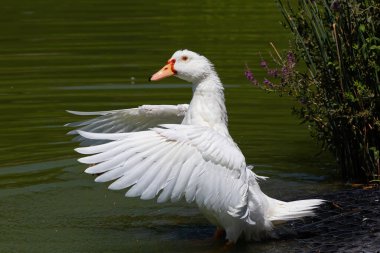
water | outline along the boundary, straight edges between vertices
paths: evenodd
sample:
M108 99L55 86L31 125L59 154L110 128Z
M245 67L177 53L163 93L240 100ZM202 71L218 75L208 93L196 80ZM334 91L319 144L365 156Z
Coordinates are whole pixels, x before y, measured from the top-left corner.
M336 186L328 179L334 164L329 156L316 156L319 150L310 137L306 128L290 112L291 100L262 92L249 85L243 75L246 61L257 71L256 64L260 59L259 52L266 56L270 41L274 41L280 50L287 48L289 35L278 22L282 19L273 1L226 1L215 3L211 1L175 1L69 0L55 1L51 0L15 1L3 0L0 16L0 111L2 119L0 127L0 252L177 252L179 248L184 252L215 252L223 246L210 240L213 228L194 207L181 203L157 205L154 201L141 201L137 199L125 199L122 192L106 191L106 185L95 184L92 177L83 173L85 167L76 162L77 154L72 150L77 145L71 142L64 124L79 119L64 110L98 111L133 107L143 104L175 104L188 102L191 97L191 87L175 78L149 85L146 79L161 67L176 49L187 48L202 53L212 60L226 87L226 95L231 134L242 150L248 163L255 164L257 173L272 177L261 186L272 197L288 199L328 190ZM291 241L273 241L239 246L239 252L273 252L277 249L291 249ZM258 78L264 78L259 71Z

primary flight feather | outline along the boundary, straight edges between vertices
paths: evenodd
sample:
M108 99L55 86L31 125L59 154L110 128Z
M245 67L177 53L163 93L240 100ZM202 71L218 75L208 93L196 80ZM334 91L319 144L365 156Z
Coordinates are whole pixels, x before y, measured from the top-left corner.
M188 202L195 202L201 211L210 222L226 231L226 239L235 243L241 236L248 240L258 240L267 236L276 223L313 215L313 210L321 204L324 200L315 199L285 202L270 198L262 192L257 182L258 177L252 170L252 166L247 166L244 156L230 135L227 126L227 115L222 84L210 61L203 56L188 50L181 50L174 53L165 66L150 78L153 82L173 75L192 83L193 95L190 104L172 105L146 105L131 109L96 112L70 112L79 115L99 115L96 118L67 125L79 128L70 132L70 134L79 134L76 138L84 147L77 148L76 151L87 156L78 160L83 163L92 165L85 172L99 175L95 181L100 182L113 181L108 188L114 190L127 189L126 197L139 197L143 199L151 199L157 197L157 202L177 201L183 198Z

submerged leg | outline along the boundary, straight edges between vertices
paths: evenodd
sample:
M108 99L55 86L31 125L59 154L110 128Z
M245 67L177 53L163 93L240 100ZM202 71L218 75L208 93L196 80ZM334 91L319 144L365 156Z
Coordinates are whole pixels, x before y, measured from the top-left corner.
M222 238L223 238L223 237L225 234L225 230L223 228L219 227L217 227L214 233L213 239L218 240Z
M228 240L225 244L223 248L224 251L228 251L232 249L235 245L235 242L230 240Z

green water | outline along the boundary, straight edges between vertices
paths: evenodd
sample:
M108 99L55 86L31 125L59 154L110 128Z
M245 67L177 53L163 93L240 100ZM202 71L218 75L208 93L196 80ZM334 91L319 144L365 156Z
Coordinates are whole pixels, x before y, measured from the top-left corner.
M319 150L310 137L306 127L290 114L291 100L264 93L249 85L243 76L246 61L255 69L260 57L257 52L267 53L269 41L274 41L280 49L286 48L289 36L279 23L281 17L273 1L192 1L54 0L2 0L0 11L0 112L0 252L179 252L218 252L222 244L209 240L214 230L195 207L180 203L158 205L153 201L143 201L136 199L125 199L122 192L106 191L106 185L93 183L93 177L83 173L85 166L76 163L77 154L72 150L76 146L65 133L70 130L62 126L79 118L68 114L64 110L81 110L90 111L120 109L146 104L168 104L187 103L191 97L191 87L176 78L149 85L146 79L161 67L176 49L186 48L202 53L212 61L226 86L226 95L231 133L246 157L248 163L255 164L257 173L272 178L261 185L265 192L274 197L287 199L328 190L335 186L327 178L334 166L330 157L316 155ZM291 249L291 242L274 240L269 242L248 244L238 247L237 252L283 252Z

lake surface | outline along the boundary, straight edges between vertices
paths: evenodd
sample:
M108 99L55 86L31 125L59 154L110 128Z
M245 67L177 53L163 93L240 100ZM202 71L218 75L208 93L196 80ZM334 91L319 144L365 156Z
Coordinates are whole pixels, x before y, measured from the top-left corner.
M245 63L249 64L262 80L263 75L256 66L260 59L259 52L268 57L269 42L274 41L279 49L287 49L289 35L280 24L281 17L274 1L190 1L61 0L3 1L0 11L0 139L0 252L179 252L218 252L222 244L210 240L214 229L196 209L183 203L171 203L158 205L153 201L125 198L123 192L111 192L106 189L107 185L94 183L92 176L82 173L86 167L76 162L78 156L73 150L76 146L65 133L70 130L62 125L79 119L64 110L98 111L135 107L142 104L170 104L187 103L191 98L191 87L180 80L174 78L152 84L147 83L147 78L159 69L177 49L187 48L204 54L213 62L225 85L230 132L246 157L247 163L254 164L256 173L271 178L262 184L263 191L274 198L292 199L338 188L329 175L334 172L334 162L328 155L317 156L319 150L310 137L307 128L291 115L292 99L262 92L245 81L244 73ZM291 249L291 241L272 240L267 242L246 244L236 249L240 252L283 252Z

